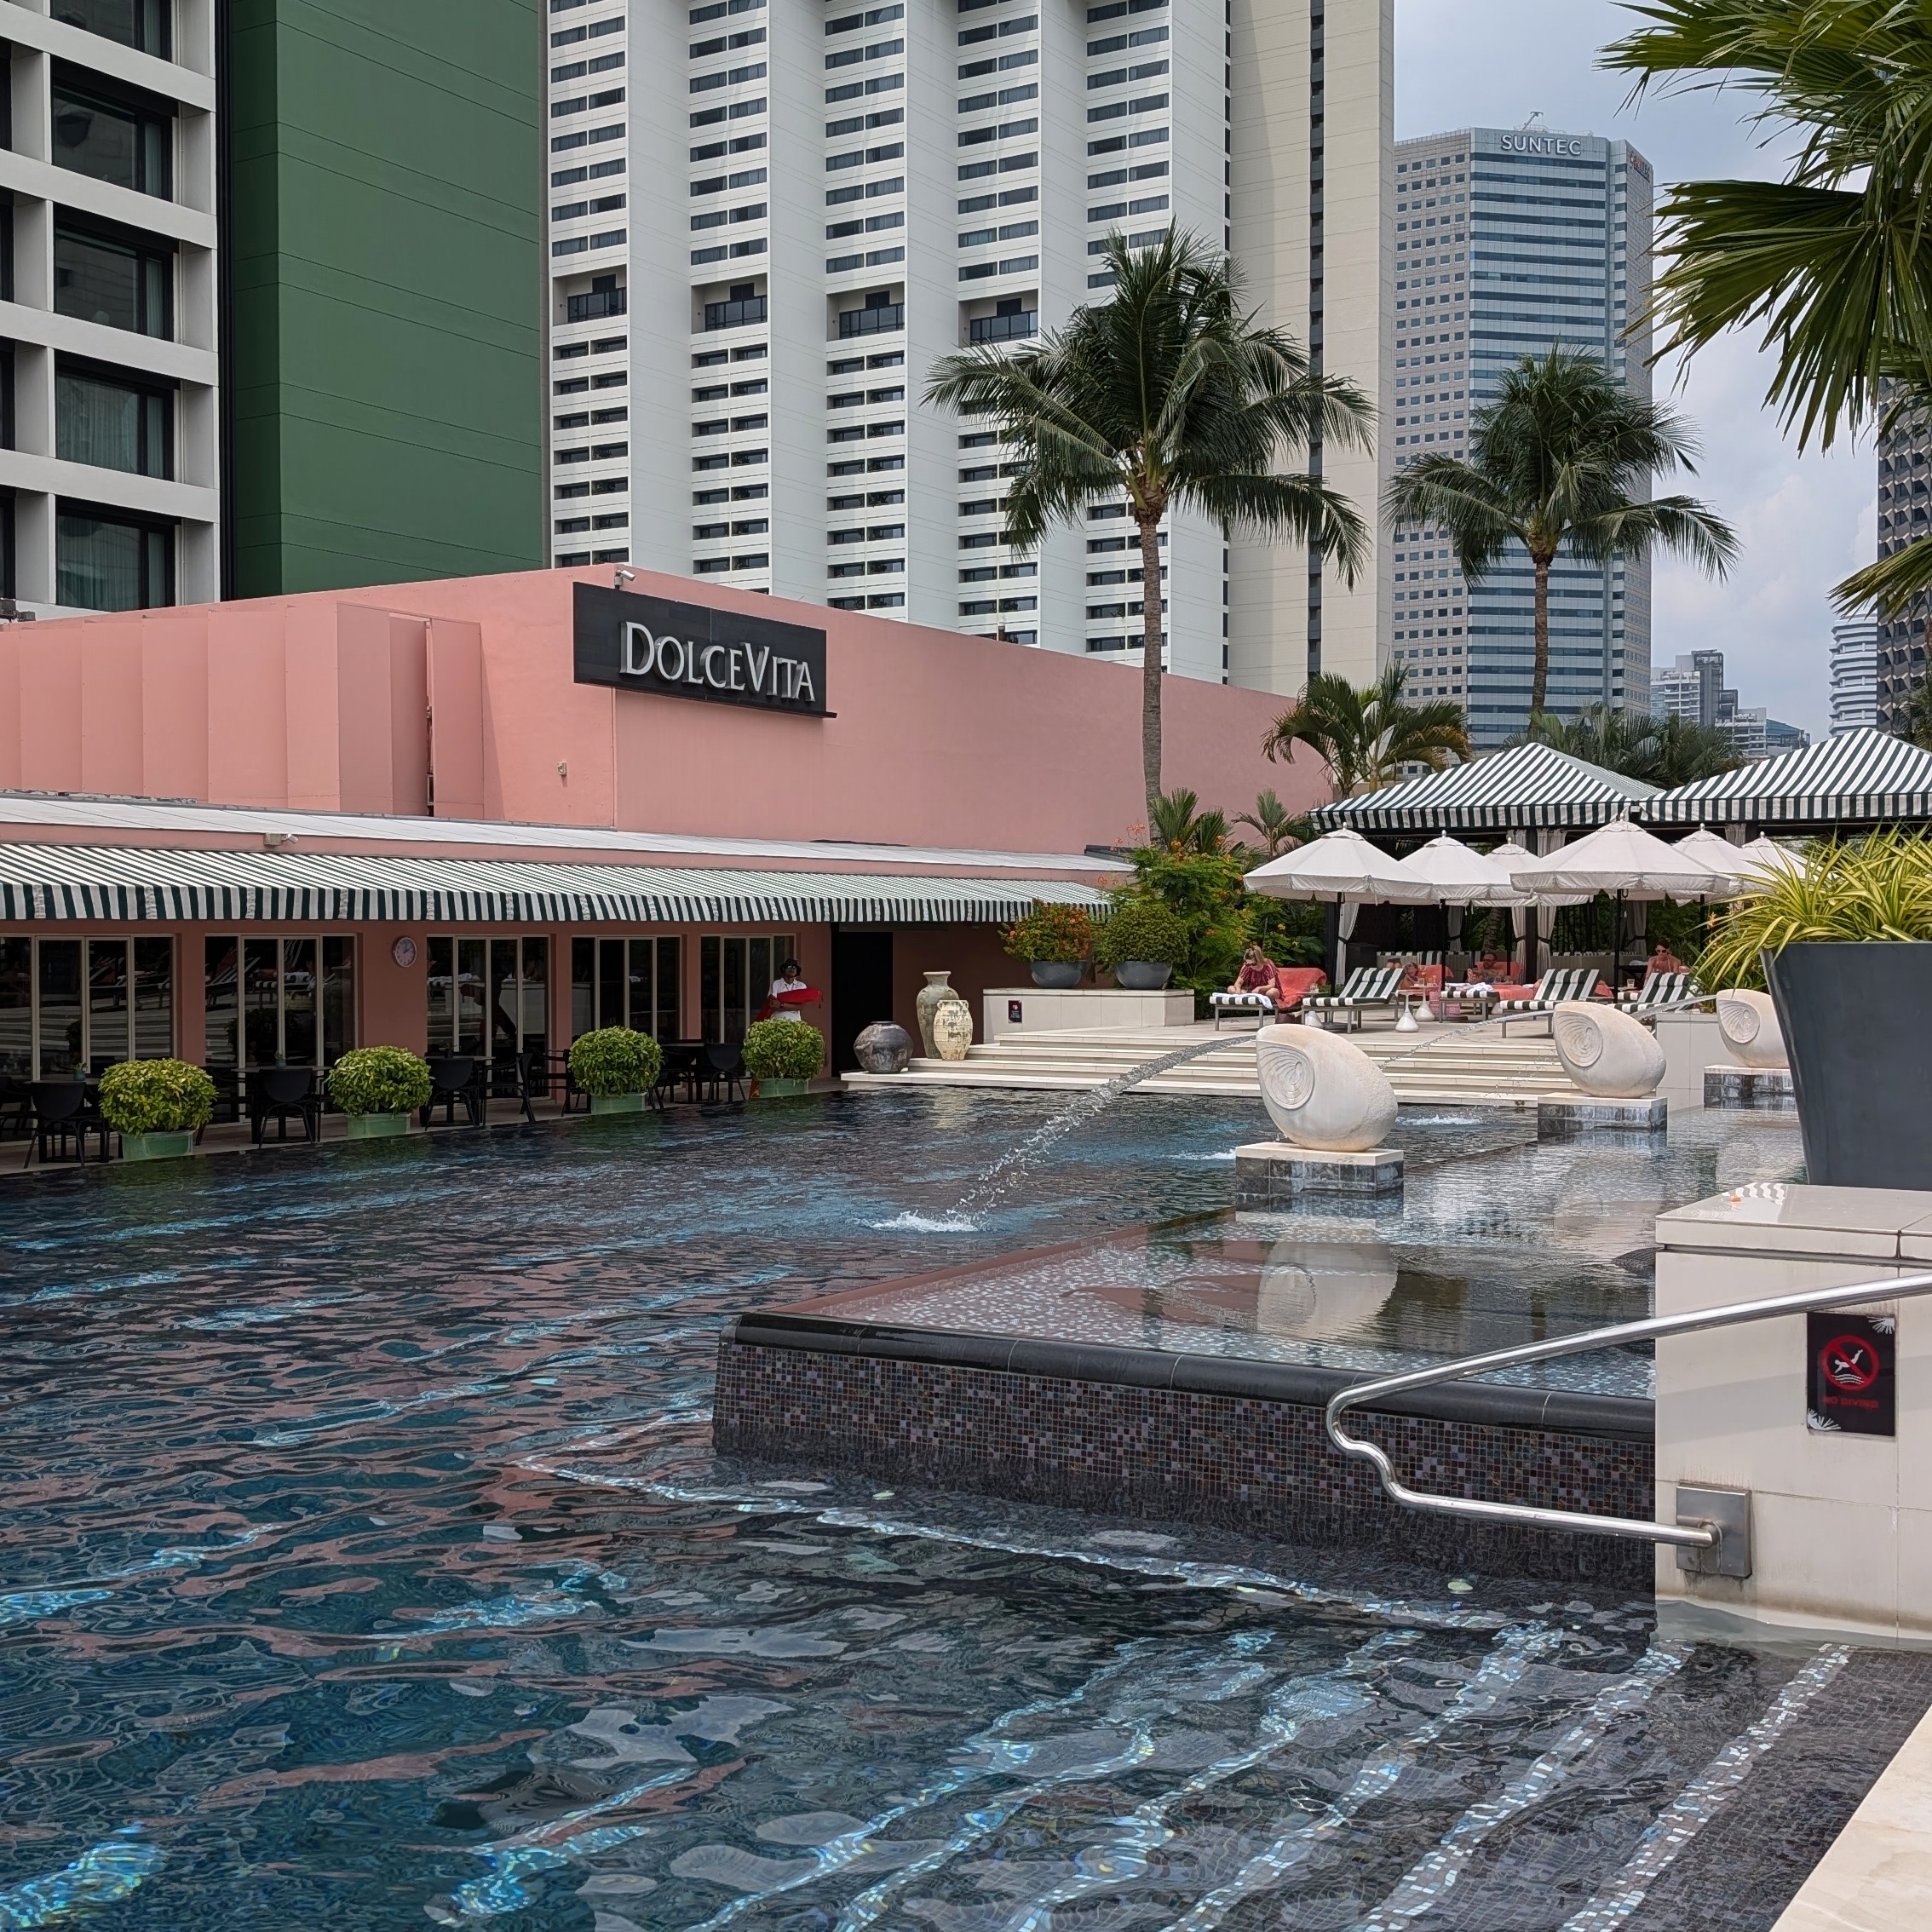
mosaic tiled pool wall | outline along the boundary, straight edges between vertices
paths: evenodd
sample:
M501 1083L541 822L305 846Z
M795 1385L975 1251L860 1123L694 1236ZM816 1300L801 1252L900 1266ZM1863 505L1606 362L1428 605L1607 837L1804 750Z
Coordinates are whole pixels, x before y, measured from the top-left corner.
M1331 1547L1394 1546L1422 1562L1522 1577L1593 1579L1647 1595L1652 1582L1652 1546L1620 1539L1549 1535L1420 1514L1390 1504L1367 1466L1339 1455L1326 1440L1320 1407L1239 1395L743 1343L727 1332L721 1344L713 1429L720 1452L1148 1519L1188 1520ZM1653 1510L1653 1448L1649 1440L1419 1416L1366 1413L1354 1425L1388 1450L1402 1480L1420 1489L1642 1519Z

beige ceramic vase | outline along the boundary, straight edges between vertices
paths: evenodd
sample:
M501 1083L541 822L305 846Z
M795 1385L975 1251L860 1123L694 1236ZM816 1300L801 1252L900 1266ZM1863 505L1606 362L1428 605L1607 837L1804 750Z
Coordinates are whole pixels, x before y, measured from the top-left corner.
M964 1061L972 1045L975 1028L971 1008L961 995L949 988L949 997L939 1003L933 1010L931 1024L932 1038L938 1057L947 1061Z
M928 971L924 973L925 984L916 998L916 1019L927 1058L936 1057L938 1053L934 1032L933 1016L940 1004L960 997L950 986L950 971Z

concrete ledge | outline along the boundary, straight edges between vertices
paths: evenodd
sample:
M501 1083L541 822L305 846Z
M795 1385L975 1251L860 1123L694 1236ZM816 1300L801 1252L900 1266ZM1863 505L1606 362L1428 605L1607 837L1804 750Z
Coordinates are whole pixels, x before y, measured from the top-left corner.
M1400 1149L1383 1147L1361 1152L1339 1152L1304 1148L1285 1141L1248 1144L1235 1150L1235 1205L1238 1209L1258 1209L1279 1205L1308 1192L1377 1196L1400 1193L1403 1187L1404 1156Z
M1573 1097L1544 1096L1538 1106L1538 1134L1539 1139L1563 1138L1590 1132L1662 1132L1667 1128L1668 1102L1660 1094L1638 1099L1613 1099L1578 1095Z
M1706 1067L1704 1075L1704 1104L1706 1108L1740 1109L1796 1112L1795 1090L1789 1069L1756 1069L1726 1064Z

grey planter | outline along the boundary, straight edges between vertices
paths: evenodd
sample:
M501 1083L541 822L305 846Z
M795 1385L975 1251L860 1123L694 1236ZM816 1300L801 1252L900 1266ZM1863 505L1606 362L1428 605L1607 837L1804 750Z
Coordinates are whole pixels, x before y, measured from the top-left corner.
M760 1078L756 1080L753 1090L754 1097L763 1098L793 1096L809 1094L812 1083L808 1080Z
M345 1117L345 1137L349 1140L369 1140L405 1136L409 1132L411 1118L409 1113L384 1113L349 1114Z
M1921 1019L1932 996L1932 942L1797 943L1765 959L1767 976L1788 1052L1809 1182L1815 1185L1932 1190L1932 1136L1924 1133L1924 1102L1932 1088L1932 1044Z
M123 1157L129 1162L179 1158L193 1155L195 1137L192 1130L125 1134L122 1136Z
M1082 965L1078 962L1034 961L1029 966L1034 986L1045 990L1071 990L1078 986L1082 974Z
M1118 986L1123 989L1139 992L1161 990L1168 985L1174 969L1170 963L1139 961L1122 961L1114 968L1114 975Z
M641 1092L607 1095L594 1095L590 1096L590 1111L593 1115L635 1114L643 1112L646 1107L646 1095Z

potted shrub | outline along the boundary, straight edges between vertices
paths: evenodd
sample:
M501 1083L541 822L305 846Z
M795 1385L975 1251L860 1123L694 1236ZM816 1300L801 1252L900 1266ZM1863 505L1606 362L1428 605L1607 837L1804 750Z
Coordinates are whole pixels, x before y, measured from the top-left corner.
M648 1034L625 1027L612 1026L595 1030L579 1037L571 1047L568 1061L571 1076L579 1088L589 1095L593 1115L642 1112L663 1066L662 1050L657 1040Z
M1100 930L1095 952L1098 963L1113 970L1117 984L1126 990L1147 991L1164 988L1176 968L1187 957L1187 928L1176 915L1156 900L1137 899L1120 902Z
M210 1120L217 1094L213 1081L201 1067L178 1060L167 1059L124 1062L109 1067L101 1076L99 1102L102 1117L122 1137L124 1158L133 1160L177 1158L192 1153L196 1132Z
M1923 1132L1924 1095L1932 1091L1932 1045L1919 1019L1932 997L1932 841L1891 831L1855 843L1814 846L1802 863L1773 868L1752 882L1755 889L1725 910L1698 963L1699 981L1711 992L1768 982L1789 1057L1809 1180L1813 1184L1932 1189L1932 1138Z
M433 1087L427 1062L410 1050L394 1046L373 1046L349 1050L329 1071L326 1081L330 1099L345 1113L347 1137L353 1140L401 1136L408 1132L410 1114L428 1104Z
M770 1019L752 1023L745 1033L741 1049L746 1070L756 1083L755 1092L761 1098L806 1093L824 1066L824 1038L816 1026L804 1021Z
M1068 990L1078 986L1084 964L1094 947L1094 926L1089 914L1080 906L1036 901L1031 911L1003 935L1008 955L1029 963L1033 983L1043 989Z

